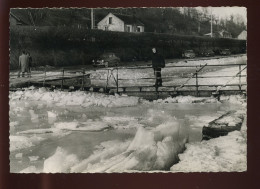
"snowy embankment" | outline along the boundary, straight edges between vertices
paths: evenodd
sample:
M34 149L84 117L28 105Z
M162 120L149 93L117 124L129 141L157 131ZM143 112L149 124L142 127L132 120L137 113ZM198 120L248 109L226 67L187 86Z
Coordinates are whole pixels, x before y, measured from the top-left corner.
M187 148L183 154L179 154L180 162L176 164L171 167L171 171L176 172L235 172L247 171L247 139L246 128L245 123L241 131L235 131L230 133L226 136L220 137L206 141L198 142L194 143L186 144L186 148Z
M145 100L138 97L123 95L119 95L117 94L113 95L109 95L98 93L94 93L81 91L71 92L64 92L57 90L53 91L49 91L45 88L38 88L40 89L11 92L10 93L9 98L11 103L16 100L43 101L59 106L74 105L78 105L84 107L96 106L107 107L120 107L135 106L139 103L149 104L150 102ZM151 103L219 103L216 99L212 97L207 98L203 97L182 96L178 96L174 98L170 97L165 99L161 99L155 100Z
M246 104L243 99L241 99L237 96L223 97L222 100L228 100L232 103L242 104L245 109L237 111L232 117L228 116L227 118L219 120L222 124L224 123L230 126L236 125L238 121L241 121L240 117L245 116L242 126L241 131L236 131L230 132L227 136L223 136L216 138L200 142L188 143L185 145L186 149L183 153L179 155L180 162L172 166L170 170L174 172L241 172L247 170L247 145Z
M49 91L45 88L41 88L37 90L29 90L13 92L10 92L9 99L10 97L10 102L17 99L24 100L32 100L45 101L49 103L53 103L58 106L73 105L78 105L83 107L96 106L111 107L115 107L134 106L138 104L139 97L135 97L121 96L117 95L107 95L96 93L90 93L79 91L77 91L73 93L64 92L57 90L53 91Z

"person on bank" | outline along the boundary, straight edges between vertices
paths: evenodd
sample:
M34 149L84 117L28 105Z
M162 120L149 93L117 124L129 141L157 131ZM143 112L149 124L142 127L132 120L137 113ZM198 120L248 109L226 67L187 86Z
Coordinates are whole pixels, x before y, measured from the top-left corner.
M158 52L156 48L154 48L156 47L152 48L152 53L153 51L152 58L152 66L154 70L154 74L156 78L156 81L154 86L162 86L161 69L165 67L165 62L164 57L160 54Z
M19 69L20 69L18 73L18 77L20 77L20 72L22 72L22 76L23 78L26 71L29 76L28 69L29 58L28 55L24 52L26 51L22 51L22 55L20 56L19 57Z
M31 73L32 61L32 57L31 57L29 52L27 52L28 60L28 76L31 77Z

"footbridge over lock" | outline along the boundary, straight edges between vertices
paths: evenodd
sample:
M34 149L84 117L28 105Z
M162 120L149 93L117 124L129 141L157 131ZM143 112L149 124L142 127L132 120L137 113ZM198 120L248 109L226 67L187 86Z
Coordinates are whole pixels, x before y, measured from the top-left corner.
M172 97L180 95L186 96L187 95L202 97L209 96L213 96L218 97L222 95L242 94L246 95L246 90L247 86L246 79L246 71L247 67L246 63L220 64L208 64L205 60L203 64L196 64L166 65L166 67L162 69L162 74L163 86L158 86L154 85L155 81L155 77L151 66L120 67L106 68L102 68L95 70L83 70L85 69L70 71L72 70L61 68L63 69L53 72L51 72L46 69L42 72L32 73L30 77L17 79L15 75L10 75L10 91L15 90L22 90L22 88L31 86L38 87L47 87L51 89L56 89L70 91L80 90L104 93L109 94L125 94L129 96L138 96L150 100L162 98Z

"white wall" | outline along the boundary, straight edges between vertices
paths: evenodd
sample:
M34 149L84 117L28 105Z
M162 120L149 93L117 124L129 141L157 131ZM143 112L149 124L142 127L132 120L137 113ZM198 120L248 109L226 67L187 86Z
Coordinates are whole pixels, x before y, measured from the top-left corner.
M144 26L138 26L139 29L140 27L140 32L144 32Z
M247 38L247 31L243 31L238 37L238 39L241 39L246 40Z
M121 32L125 31L124 28L124 22L112 14L110 12L108 15L97 24L98 29L105 30L105 27L107 27L109 31L123 31ZM112 24L109 24L109 17L112 17Z
M130 32L133 32L133 28L132 25L126 25L125 30L126 31L127 31L127 27L130 27Z

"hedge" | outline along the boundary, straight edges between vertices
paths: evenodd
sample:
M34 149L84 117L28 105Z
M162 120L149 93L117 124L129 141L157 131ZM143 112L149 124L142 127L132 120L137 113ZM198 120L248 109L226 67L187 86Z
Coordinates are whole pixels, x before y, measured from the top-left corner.
M22 50L30 51L35 66L50 65L57 66L61 66L83 64L90 64L92 59L102 53L110 51L115 52L120 57L122 61L128 61L135 57L138 59L150 58L151 54L151 47L156 46L166 58L180 57L183 50L192 49L197 53L204 49L211 49L216 50L222 48L229 48L234 53L240 53L246 49L246 40L200 37L168 34L148 33L137 33L117 32L97 30L91 30L66 27L41 27L19 26L10 28L10 68L13 69L17 68L18 64L18 58Z

